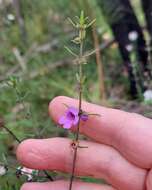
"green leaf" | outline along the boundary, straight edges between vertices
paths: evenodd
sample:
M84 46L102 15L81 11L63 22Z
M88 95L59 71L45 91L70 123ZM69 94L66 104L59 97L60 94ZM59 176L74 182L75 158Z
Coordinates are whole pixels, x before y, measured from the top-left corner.
M75 28L76 26L76 25L72 20L71 18L68 18L68 20Z
M83 85L86 80L86 76L83 76L82 81Z
M76 78L79 83L80 81L80 77L78 73L76 73Z
M71 41L74 42L76 44L80 44L80 40L81 41L79 37L77 37Z
M65 46L64 46L67 51L72 55L76 57L78 57L78 55L72 51L69 47Z
M87 23L87 28L94 24L96 21L96 19L92 20L88 25Z

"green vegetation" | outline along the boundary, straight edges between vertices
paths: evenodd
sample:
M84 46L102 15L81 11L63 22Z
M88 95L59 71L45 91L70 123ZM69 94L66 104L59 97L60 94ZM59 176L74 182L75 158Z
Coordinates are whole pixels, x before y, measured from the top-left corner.
M11 3L7 3L0 8L0 29L1 27L0 37L0 119L4 119L6 127L13 131L20 140L30 138L48 138L52 136L66 136L64 130L56 128L48 115L48 105L50 100L59 95L65 95L77 98L75 77L76 69L71 58L63 46L70 46L73 44L68 42L75 34L67 19L70 15L72 17L79 14L80 10L87 9L85 4L80 1L75 1L61 0L53 1L47 0L43 1L39 0L27 0L21 2L21 11L24 22L22 28L17 20L16 11ZM141 113L152 118L152 111L150 105L135 101L136 102L129 101L128 88L128 81L126 76L119 73L123 73L123 65L116 46L114 44L106 49L101 53L104 70L106 91L107 96L106 105ZM97 103L102 103L99 92L99 85L97 68L95 56L93 54L85 67L87 78L85 86L84 99ZM1 128L0 135L0 162L4 163L4 154L9 165L17 165L15 157L15 151L17 143L5 130ZM111 32L101 12L94 1L89 1L92 10L97 20L96 22L99 33L99 39L102 44L106 43L104 39L108 34L109 41L112 37ZM15 169L9 168L8 174L0 177L0 189L7 190L18 190L20 186L25 179L17 179L15 175ZM90 50L94 49L94 45L92 36L92 32L90 29L88 38L85 45L86 50ZM10 15L14 16L14 20L9 18ZM15 80L15 87L11 82ZM73 45L73 49L77 50L76 46Z

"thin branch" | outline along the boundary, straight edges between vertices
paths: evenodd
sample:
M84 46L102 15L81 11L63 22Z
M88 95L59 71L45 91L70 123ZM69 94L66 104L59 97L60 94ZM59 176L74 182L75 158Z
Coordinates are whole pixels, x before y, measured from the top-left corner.
M43 170L43 171L46 176L50 181L54 181L55 180L51 177L53 176L50 176L48 172L45 170Z
M14 134L16 133L14 133L9 129L5 126L2 127L14 138L12 139L14 139L19 143L23 142Z
M77 128L75 140L76 146L74 149L73 163L72 166L72 173L70 179L69 190L72 190L73 181L75 176L75 172L76 164L77 154L79 146L79 137L80 125L82 110L82 101L83 85L83 72L82 67L83 61L82 63L83 53L83 48L84 38L82 34L86 31L85 30L82 25L82 28L81 26L79 30L80 40L80 45L79 62L78 61L79 69L79 118ZM82 11L81 14L80 19L82 15Z
M18 48L13 48L13 52L20 66L24 73L27 69L26 66L26 61L25 61L24 57L22 57Z
M100 96L101 100L105 101L106 97L105 87L104 82L104 77L103 64L102 64L100 51L98 51L100 50L96 51L96 59L97 69L99 81ZM97 35L95 26L92 26L92 30L94 41L94 47L95 45L96 49L100 49L98 48L99 44L98 37Z
M23 140L21 140L16 136L14 132L13 132L8 128L6 127L2 118L0 118L0 128L4 128L13 138L14 139L19 143L23 142L21 141ZM54 180L50 174L49 176L49 173L45 170L43 170L43 171L46 176L50 181L54 181Z
M21 5L21 1L19 0L13 0L13 4L15 11L16 16L19 28L22 42L25 44L23 45L27 45L27 33L24 20L22 9Z
M97 70L99 82L99 87L100 97L103 103L104 101L105 103L106 97L105 87L104 80L104 73L102 60L101 55L99 44L99 40L98 35L96 30L96 26L95 22L92 26L91 24L92 28L92 32L94 44L95 50L96 50L95 53L96 58ZM89 3L89 1L85 1L86 3L86 7L87 7L91 18L93 19L95 17L94 13L91 9L91 7Z
M115 40L114 39L110 39L112 40L105 41L105 43L100 44L98 48L91 50L90 50L86 52L85 51L84 57L88 57L95 54L97 50L98 51L103 52L104 50L108 48L114 43L115 43Z

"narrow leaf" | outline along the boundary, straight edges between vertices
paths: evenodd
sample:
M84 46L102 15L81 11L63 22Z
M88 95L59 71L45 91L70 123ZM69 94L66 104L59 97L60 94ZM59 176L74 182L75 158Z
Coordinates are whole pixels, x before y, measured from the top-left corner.
M77 54L74 53L69 47L65 46L64 46L67 51L72 55L76 57L78 57Z

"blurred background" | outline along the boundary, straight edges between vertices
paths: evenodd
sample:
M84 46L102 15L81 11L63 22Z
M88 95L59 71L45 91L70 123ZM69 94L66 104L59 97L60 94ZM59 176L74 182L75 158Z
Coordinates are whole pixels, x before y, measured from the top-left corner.
M77 98L76 66L73 61L73 57L64 49L65 45L78 52L78 47L74 45L70 42L77 34L75 30L69 22L68 17L72 19L83 10L90 20L96 18L96 22L87 32L87 38L85 44L85 53L94 52L89 58L85 67L85 74L87 78L84 90L84 99L91 102L110 107L122 109L127 111L139 113L152 118L152 84L151 39L152 23L151 15L148 11L152 12L152 3L147 7L146 1L135 0L130 3L126 0L122 4L122 0L72 0L43 0L0 0L0 123L1 127L0 136L0 189L6 190L18 190L21 183L26 179L17 177L15 168L17 168L18 164L15 159L15 151L17 144L16 140L12 137L6 128L13 132L20 140L31 138L47 138L53 136L64 136L71 135L55 126L48 116L48 105L50 100L59 95L64 95ZM4 164L10 166L7 171L2 173ZM52 175L58 176L56 173ZM91 179L84 179L90 181Z

